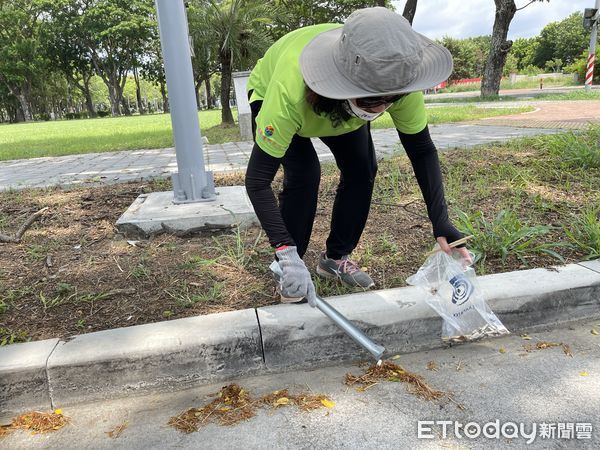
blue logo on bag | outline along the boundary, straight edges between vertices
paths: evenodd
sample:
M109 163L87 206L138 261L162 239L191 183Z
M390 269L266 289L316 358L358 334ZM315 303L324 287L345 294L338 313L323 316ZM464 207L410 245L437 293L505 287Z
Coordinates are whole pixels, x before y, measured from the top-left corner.
M451 279L449 281L453 288L452 302L457 305L461 305L467 301L468 301L473 292L474 288L473 284L468 280L468 278L461 274L455 276Z

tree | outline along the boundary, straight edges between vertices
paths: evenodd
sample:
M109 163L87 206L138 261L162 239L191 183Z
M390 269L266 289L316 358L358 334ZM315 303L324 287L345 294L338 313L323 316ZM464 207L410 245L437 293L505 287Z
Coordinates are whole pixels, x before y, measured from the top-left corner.
M141 65L141 73L143 77L158 86L160 90L163 102L163 112L169 112L169 107L166 84L166 76L164 70L164 65L161 51L159 38L155 36L151 39L146 51L146 57Z
M248 68L260 57L272 42L265 26L270 23L269 15L271 11L267 4L259 0L227 0L223 2L210 0L206 2L200 0L198 7L200 20L204 25L200 29L190 30L194 37L206 42L211 40L217 44L217 58L219 65L221 77L220 97L222 109L222 123L233 125L234 121L229 103L231 86L231 79L234 68Z
M196 3L189 4L187 15L189 25L192 35L192 46L193 52L192 63L192 67L194 75L195 88L198 106L200 105L199 93L203 83L205 87L207 100L207 107L213 107L214 103L211 86L211 77L219 71L219 65L217 57L219 50L217 42L213 38L207 39L207 34L199 32L205 25L203 22L205 14L203 9L198 7Z
M495 17L490 48L484 71L481 87L481 96L489 96L498 95L503 69L507 55L510 50L513 42L507 39L508 31L511 22L516 12L524 8L537 1L541 2L545 0L531 0L522 7L517 8L514 0L494 0L495 4Z
M70 0L43 0L42 5L45 14L42 29L43 42L46 54L54 68L60 71L66 78L71 86L75 87L81 91L84 97L89 117L96 117L96 112L92 98L90 83L95 71L84 37L85 30L78 26L79 4Z
M389 0L325 0L317 2L313 0L271 0L274 9L271 15L273 19L273 26L270 31L275 39L279 38L289 32L302 27L323 23L341 23L355 10L367 7L380 6L384 6L389 7L391 3Z
M36 84L48 72L48 63L40 48L39 41L39 35L41 11L37 0L2 0L0 4L0 82L5 86L9 95L15 97L17 106L15 121L33 121L32 100L32 92Z
M588 48L589 42L589 32L582 26L583 14L577 11L561 21L550 23L543 28L538 39L540 44L536 49L533 63L539 67L545 67L547 62L559 59L568 65L572 63L579 58L581 52Z
M154 8L151 0L70 0L77 3L80 13L78 25L84 31L83 42L89 51L91 59L97 73L103 80L107 86L113 115L120 115L120 106L123 101L123 89L127 78L127 74L136 64L136 52L142 52L156 33L157 28L154 19Z
M516 69L520 71L525 69L526 67L534 65L535 57L537 51L540 44L538 37L534 37L530 38L522 38L516 39L511 47L509 55L513 55L516 60Z

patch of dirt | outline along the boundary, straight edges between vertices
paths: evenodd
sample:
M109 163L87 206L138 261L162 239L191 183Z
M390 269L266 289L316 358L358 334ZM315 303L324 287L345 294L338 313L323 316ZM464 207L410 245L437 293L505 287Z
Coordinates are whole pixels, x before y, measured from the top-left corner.
M13 234L31 214L45 207L49 208L24 235L21 243L0 243L0 343L70 337L82 333L225 311L259 307L279 303L268 267L274 254L260 229L232 232L206 232L185 238L162 234L145 241L131 241L117 233L114 223L141 193L171 190L170 181L155 181L72 189L25 190L0 193L0 233ZM378 289L404 286L406 278L414 273L424 261L424 255L434 244L430 223L411 168L405 156L381 162L369 221L353 257L372 275ZM315 267L328 235L331 210L338 178L337 170L324 165L319 204L310 245L305 260L310 270ZM494 216L502 202L514 194L504 185L482 192L465 180L458 197L456 193L448 197L450 205L480 209L489 217ZM547 255L534 254L523 261L509 255L504 262L498 257L486 259L487 273L555 265L557 260ZM463 151L444 156L444 168L463 165L468 170L486 170L496 162L491 157L486 167ZM549 207L534 218L542 223L567 223L566 213ZM318 292L325 296L354 292L327 280L316 280ZM243 185L243 174L216 176L216 185ZM524 197L518 212L528 216L535 199ZM584 255L565 249L563 255L567 262L580 259ZM568 196L552 194L553 199L568 202ZM274 184L276 191L282 185L280 173ZM496 157L498 163L507 161Z

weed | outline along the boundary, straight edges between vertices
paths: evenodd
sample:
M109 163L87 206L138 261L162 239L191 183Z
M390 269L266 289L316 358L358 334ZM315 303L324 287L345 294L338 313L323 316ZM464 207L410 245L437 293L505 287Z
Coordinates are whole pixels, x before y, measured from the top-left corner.
M562 245L557 243L537 243L538 239L542 238L550 231L550 227L541 225L533 226L524 225L513 211L501 210L492 221L488 221L481 212L470 214L457 209L456 214L458 218L456 225L463 232L475 237L471 242L470 247L483 269L487 258L500 257L503 265L510 254L516 257L526 265L526 256L538 253L546 253L562 261L562 257L552 249Z
M86 325L86 323L85 319L81 319L77 321L76 327L79 329L84 329Z
M344 285L337 280L317 276L312 278L313 280L317 294L322 297L326 297L340 295L350 294L359 290L359 289L352 288Z
M145 279L149 279L151 275L151 272L149 268L146 264L146 261L144 257L142 257L138 264L129 272L129 276L131 276L139 280Z
M16 343L26 342L30 340L29 336L28 336L27 332L22 330L14 331L8 328L0 327L0 346L4 346L9 345Z
M215 245L214 249L218 251L220 255L217 260L224 264L243 270L248 266L252 259L253 254L256 253L257 246L263 235L262 231L258 233L257 237L249 246L245 243L245 239L239 226L234 229L233 234L219 236L219 239L213 236L213 241Z
M592 126L584 133L578 133L570 132L547 136L541 141L543 148L549 152L555 159L559 166L566 167L586 169L593 168L600 168L600 126Z
M6 214L2 213L0 213L0 230L3 230L9 223L9 218Z
M16 289L3 289L0 293L0 313L5 312L11 307L18 301L24 297L32 293L32 287L23 287Z
M55 295L57 296L47 298L41 290L38 294L38 297L42 305L45 313L49 309L56 307L61 305L72 298L76 294L72 294L70 297L65 297L61 295Z
M60 243L56 241L48 240L41 244L32 244L27 247L26 251L27 255L31 260L40 261L45 259L51 252L55 251L60 248Z
M583 210L581 214L575 215L569 226L564 226L564 231L572 245L578 249L587 253L586 259L595 259L600 258L600 206L592 206Z
M178 268L184 270L201 270L212 265L218 261L218 258L207 259L200 256L192 256L184 263L179 265Z
M68 296L74 292L76 291L75 287L71 285L68 283L63 282L59 282L56 289L56 293L61 296Z
M220 282L215 282L206 290L199 292L195 292L186 282L178 289L170 290L166 290L165 293L174 300L179 306L188 308L191 307L197 303L206 303L221 300L223 293L224 283Z

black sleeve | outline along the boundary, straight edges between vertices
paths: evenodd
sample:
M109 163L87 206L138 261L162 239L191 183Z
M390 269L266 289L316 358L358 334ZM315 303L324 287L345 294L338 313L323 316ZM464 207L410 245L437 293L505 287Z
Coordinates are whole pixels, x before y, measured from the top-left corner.
M271 184L280 165L280 159L270 156L265 152L255 143L251 154L246 173L245 181L246 191L261 225L265 232L271 245L275 247L283 245L295 245L285 226L272 189Z
M427 207L428 215L432 223L434 237L446 237L449 243L461 238L462 234L456 229L449 219L447 207L444 194L441 171L437 152L427 126L421 132L414 134L406 134L398 131L401 142L410 160Z

